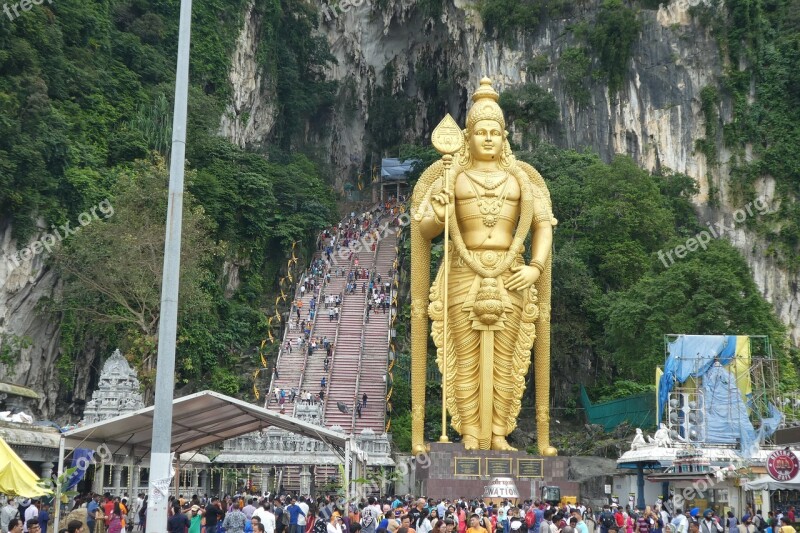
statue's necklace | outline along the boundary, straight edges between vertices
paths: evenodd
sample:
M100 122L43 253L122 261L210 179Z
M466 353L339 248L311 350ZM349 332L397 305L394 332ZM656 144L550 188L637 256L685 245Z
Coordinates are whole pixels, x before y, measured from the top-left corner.
M491 228L496 224L499 215L505 202L507 194L507 188L509 174L505 171L504 177L495 184L493 182L491 187L487 184L479 183L485 189L483 196L479 195L474 182L474 178L465 172L470 179L468 180L472 188L477 200L477 205L481 214L484 226ZM501 184L505 184L499 196L495 196L495 193L488 191L499 186Z
M494 175L489 171L482 171L484 177L482 178L474 176L471 172L464 170L465 173L471 181L476 183L486 190L491 190L496 188L505 183L508 179L509 175L507 171L503 173L503 177L496 181Z

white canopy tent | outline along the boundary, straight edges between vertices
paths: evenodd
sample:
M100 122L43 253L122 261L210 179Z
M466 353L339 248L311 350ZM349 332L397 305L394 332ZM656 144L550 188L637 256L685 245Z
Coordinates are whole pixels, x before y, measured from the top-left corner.
M772 491L777 490L800 490L800 480L797 478L785 481L778 481L768 475L763 475L746 483L745 490L751 491L758 490L768 490Z
M346 498L349 499L352 458L364 464L366 457L356 446L354 436L338 432L224 395L210 391L203 391L173 400L172 435L172 451L177 453L196 450L204 446L270 427L275 427L325 442L344 463ZM133 459L149 456L152 439L154 407L150 406L124 415L67 431L60 436L58 474L63 475L64 468L65 449L85 448L98 449L104 445L112 454L123 453ZM60 506L55 506L56 525L60 519ZM56 499L60 496L57 486Z

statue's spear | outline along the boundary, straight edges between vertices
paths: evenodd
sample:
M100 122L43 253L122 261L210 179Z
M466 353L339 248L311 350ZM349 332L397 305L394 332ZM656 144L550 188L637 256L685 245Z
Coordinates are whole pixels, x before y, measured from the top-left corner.
M448 322L449 255L450 191L453 190L450 173L454 154L460 151L464 143L462 132L458 125L448 112L432 133L432 144L437 151L442 154L442 160L444 168L444 191L447 202L445 208L443 247L443 294L444 312L443 316L442 371L442 427L439 442L445 443L449 442L447 435L447 404L446 400L447 376Z

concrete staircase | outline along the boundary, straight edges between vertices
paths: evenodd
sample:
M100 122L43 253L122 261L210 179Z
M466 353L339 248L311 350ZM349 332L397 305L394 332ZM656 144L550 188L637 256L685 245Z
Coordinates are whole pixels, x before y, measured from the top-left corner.
M397 238L393 227L381 235L375 251L363 248L359 254L360 264L355 266L349 261L340 261L332 267L330 283L322 283L316 294L317 300L316 312L311 331L311 338L327 337L334 345L328 371L324 370L325 350L321 343L310 358L307 354L307 344L299 349L294 341L291 353L285 347L286 339L295 340L302 335L302 331L289 329L284 338L277 365L277 375L273 376L268 407L275 410L280 409L274 395L276 386L288 391L295 387L300 394L304 389L315 395L319 392L323 375L326 379L323 420L326 427L340 426L347 434L369 429L381 435L385 429L385 403L391 310L373 309L369 322L365 322L368 295L362 292L362 284L369 284L369 279L358 279L355 294L344 294L348 272L353 268L364 268L381 276L381 284L391 283L389 272L396 257ZM325 295L343 294L339 320L330 321L324 303ZM369 398L360 418L356 416L355 406L365 392ZM301 317L307 318L311 294L302 296ZM295 414L295 404L300 402L299 393L294 403L286 401L283 406L286 413ZM344 413L337 406L344 403L348 412ZM345 276L336 275L339 268L344 269Z
M292 327L296 318L296 308L292 306L289 319L280 348L275 372L272 378L266 406L272 410L279 411L283 408L286 414L294 414L294 405L300 401L299 394L292 403L291 400L290 389L299 387L306 363L308 343L298 347L296 340L303 335L302 329ZM311 336L315 336L314 327L320 312L320 306L325 315L324 320L328 320L326 311L320 301L319 293L323 290L324 276L320 276L316 291L306 291L302 297L296 297L296 300L302 301L301 320L309 321L308 314L312 297L316 296L316 307L315 318L311 326ZM281 407L275 397L275 387L287 390L286 400ZM302 274L297 280L298 284L294 294L300 295L299 287L306 274ZM318 251L313 257L312 261L322 257L322 253ZM290 341L292 345L291 352L286 347L286 341ZM318 349L315 355L320 355Z
M355 417L354 432L359 433L362 429L369 428L379 434L384 432L386 408L385 400L386 388L385 378L388 366L388 357L391 309L374 309L370 315L370 321L365 324L364 345L360 367L356 396L360 401L363 394L367 394L367 407L361 411L361 417ZM379 243L375 260L375 270L381 277L381 284L392 283L389 273L396 256L395 250L397 239L393 232Z
M341 311L340 320L333 353L325 403L324 420L327 427L337 425L342 427L346 433L350 433L352 429L352 420L356 380L359 369L363 323L364 319L366 295L362 293L361 286L368 280L360 279L357 283L357 288L354 294L345 295ZM360 267L372 269L374 257L370 257L368 261L364 260L362 252L362 260ZM342 413L337 406L340 401L348 408L349 413Z

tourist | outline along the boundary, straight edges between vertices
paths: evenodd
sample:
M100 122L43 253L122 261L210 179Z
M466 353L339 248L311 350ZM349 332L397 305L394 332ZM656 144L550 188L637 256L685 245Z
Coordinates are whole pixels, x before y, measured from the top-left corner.
M303 509L299 506L296 498L292 497L290 499L290 504L285 510L289 515L289 533L304 533L304 528L299 527L301 526L299 521L301 515L305 515ZM305 516L303 516L303 527L305 524Z
M706 509L703 514L703 520L699 523L699 529L700 533L723 533L724 529L720 524L718 518L714 516L714 511L711 509ZM790 531L785 533L791 533Z
M120 503L110 499L111 503L111 511L103 517L108 525L107 533L121 533L123 529L123 512Z
M780 518L779 523L779 528L777 533L796 533L795 528L791 524L790 520L788 516L785 515Z
M254 511L253 516L260 518L260 523L264 526L266 533L275 533L276 523L276 518L275 514L271 512L271 508L268 499L264 499L261 507Z
M244 533L246 517L239 509L239 502L232 502L230 509L231 509L225 516L222 525L226 532L227 533Z
M363 393L362 398L363 408L366 409L367 405L367 400L368 398L366 393L367 392Z
M726 523L727 529L727 533L738 533L738 521L733 512L728 510L727 514Z
M24 522L23 532L28 533L28 529L30 521L36 519L37 524L38 526L38 515L39 507L40 503L38 499L33 499L30 503L26 508L23 514Z
M753 525L751 516L747 516L737 527L737 533L756 533L757 531L756 527Z
M190 521L190 525L187 533L202 533L204 509L197 504L193 504L191 508L189 517Z
M17 518L13 518L9 521L8 528L8 533L23 533L23 527L22 520Z
M29 533L41 533L40 525L39 524L38 517L32 518L26 521L25 525Z
M467 530L467 533L489 533L481 524L481 517L477 514L472 514L469 520L470 526Z
M344 527L343 522L341 516L338 512L334 512L326 526L326 533L346 533Z
M222 509L220 501L218 497L214 496L211 499L205 510L206 528L206 533L217 533L218 525L225 515L225 513Z
M572 512L572 518L574 518L576 522L573 526L577 533L589 533L589 529L583 518L583 516L580 510L576 508Z
M18 516L18 509L14 498L10 497L2 508L0 508L0 533L5 533L9 531L9 525L10 521Z
M42 533L47 533L48 523L50 519L49 510L49 504L44 501L41 505L38 516L39 526Z

